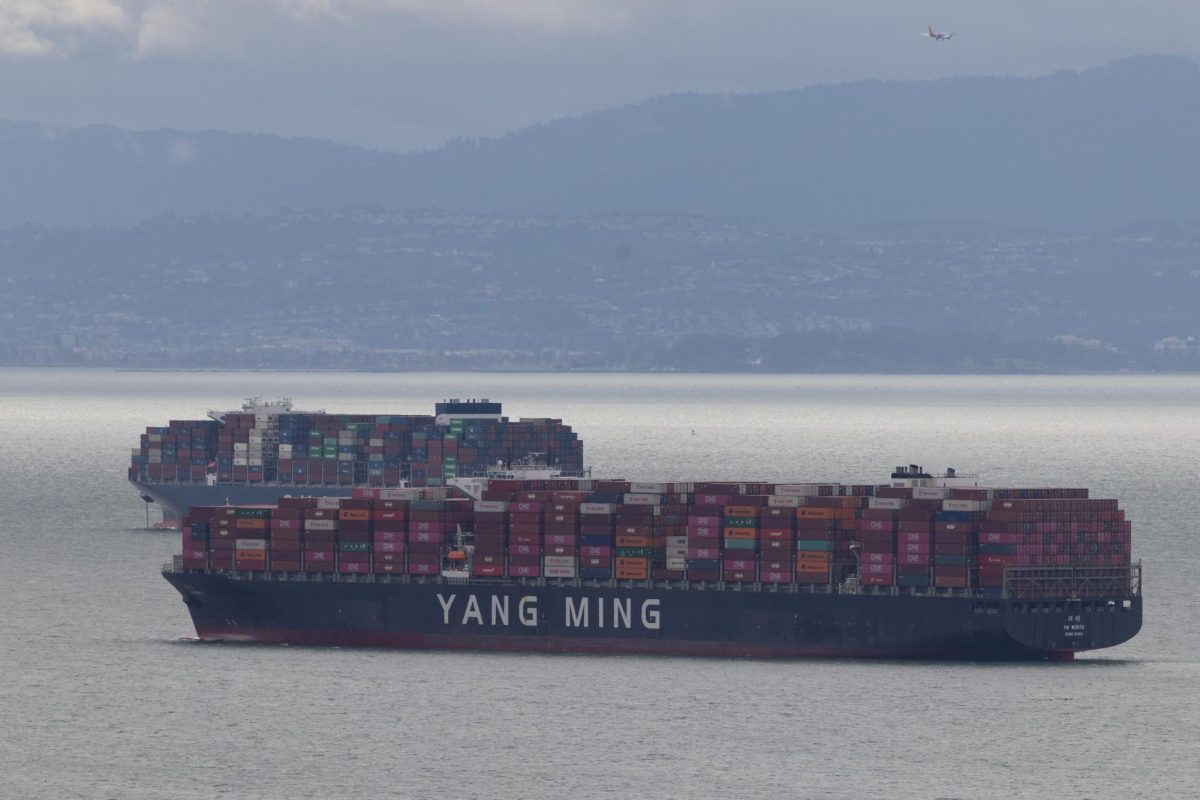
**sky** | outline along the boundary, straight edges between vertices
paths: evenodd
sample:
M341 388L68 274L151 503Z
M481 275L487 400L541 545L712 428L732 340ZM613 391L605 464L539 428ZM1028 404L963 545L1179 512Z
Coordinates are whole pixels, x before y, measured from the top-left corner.
M323 138L385 150L406 151L437 147L450 138L493 136L542 122L677 92L758 92L867 79L925 79L964 75L1040 75L1062 69L1083 69L1135 54L1178 54L1200 60L1200 3L1195 0L957 0L820 0L69 0L0 0L0 118L72 126L99 123L137 129L225 130ZM919 35L928 25L957 34L950 42L934 42Z

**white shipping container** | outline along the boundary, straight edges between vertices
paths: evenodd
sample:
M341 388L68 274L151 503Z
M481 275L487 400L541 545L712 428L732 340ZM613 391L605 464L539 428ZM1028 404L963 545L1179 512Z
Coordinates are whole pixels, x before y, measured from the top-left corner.
M675 558L686 558L688 549L686 545L682 546L669 546L665 548L665 554L668 559Z
M774 495L768 496L768 507L791 508L799 507L802 497L800 496Z
M340 508L340 498L336 497L317 497L317 508L325 510L336 510Z
M256 457L252 456L247 459L247 466L263 466L263 459L260 457Z
M630 489L631 493L644 494L664 494L668 493L668 484L664 483L640 482L631 482Z
M150 450L148 453L148 463L161 463L162 456L160 450Z
M384 440L381 438L370 438L369 441L369 445L373 447L380 447L384 446Z
M883 509L898 510L904 508L906 504L906 498L875 497L873 496L868 498L868 508L875 509Z
M508 509L508 503L504 501L476 501L474 504L474 512L506 512Z
M948 511L965 511L972 512L986 510L990 507L990 502L973 500L965 500L945 499L942 503L943 510Z
M577 577L577 567L573 565L571 566L563 566L553 567L547 566L543 568L543 577L550 578L557 578L572 579Z
M233 450L235 453L247 451L249 446L248 443L240 442L235 442L233 445Z
M249 462L249 458L244 455L240 456L234 456L233 461L233 466L247 466Z
M148 434L148 442L152 442L157 443L162 441L162 434Z
M338 453L338 461L351 461L351 462L355 460L355 455L352 453Z
M913 490L914 499L944 499L948 497L949 490L945 487L915 487Z
M591 514L610 515L614 513L615 507L613 504L605 503L582 503L580 506L580 514Z
M656 494L632 493L626 493L623 498L625 505L654 505L656 506L661 504L661 497Z
M668 547L687 547L687 536L667 536L664 544Z
M262 538L246 539L235 539L235 548L239 550L265 550L267 547L267 540Z
M548 568L553 567L574 567L578 561L575 556L544 556L543 560L544 566Z
M280 454L286 453L290 454L293 450L293 445L289 443L281 443L278 447Z
M333 531L337 530L337 521L330 519L309 519L304 521L306 530L321 531Z
M671 570L678 570L682 571L687 569L687 558L680 558L668 557L666 560L666 569Z
M390 489L381 489L379 495L379 500L402 501L410 501L420 499L421 495L421 490L417 488L394 488Z
M775 495L784 496L806 497L819 495L819 485L813 484L780 484L775 486Z

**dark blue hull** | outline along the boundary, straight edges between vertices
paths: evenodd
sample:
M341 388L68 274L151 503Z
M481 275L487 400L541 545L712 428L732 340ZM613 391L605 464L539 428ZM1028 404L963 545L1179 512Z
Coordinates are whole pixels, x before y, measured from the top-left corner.
M184 596L200 639L292 644L578 653L620 653L760 657L855 657L924 659L1015 660L1069 659L1077 652L1113 646L1134 637L1142 625L1141 597L1030 601L907 594L843 594L807 591L804 587L721 589L625 582L573 583L455 582L375 575L340 579L334 576L255 575L167 570L163 575Z

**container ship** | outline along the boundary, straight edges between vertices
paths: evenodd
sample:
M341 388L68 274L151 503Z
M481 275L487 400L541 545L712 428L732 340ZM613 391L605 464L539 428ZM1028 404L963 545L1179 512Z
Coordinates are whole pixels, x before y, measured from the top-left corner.
M583 473L582 441L562 420L543 418L510 420L502 414L502 404L485 399L449 400L435 404L434 415L335 414L295 411L289 398L269 403L250 397L239 411L209 412L206 420L171 420L166 427L148 427L132 455L128 478L146 502L160 504L165 525L176 528L190 506L274 504L281 496L300 494L350 497L355 488L438 487L450 479L480 475L503 465L537 462L569 475Z
M269 643L579 653L671 654L752 657L854 657L1005 660L1072 659L1076 653L1120 644L1138 633L1142 620L1141 567L1131 559L1131 525L1116 500L1091 498L1084 488L982 488L956 476L935 478L915 467L904 467L886 484L647 483L583 479L452 479L447 487L354 490L348 498L281 498L274 507L192 507L182 522L182 552L162 572L186 602L199 639Z

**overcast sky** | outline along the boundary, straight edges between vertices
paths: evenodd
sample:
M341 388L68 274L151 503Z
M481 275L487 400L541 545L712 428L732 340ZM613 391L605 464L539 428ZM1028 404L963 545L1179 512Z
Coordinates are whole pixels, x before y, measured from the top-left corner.
M1184 54L1200 60L1200 0L914 0L740 0L183 0L0 0L0 118L78 125L99 122L134 128L214 129L314 136L396 151L436 146L453 136L489 136L543 121L679 91L766 91L869 78L920 78L985 74L1030 75L1095 66L1123 56L1145 53ZM957 36L940 44L919 36L928 24Z

